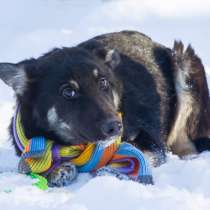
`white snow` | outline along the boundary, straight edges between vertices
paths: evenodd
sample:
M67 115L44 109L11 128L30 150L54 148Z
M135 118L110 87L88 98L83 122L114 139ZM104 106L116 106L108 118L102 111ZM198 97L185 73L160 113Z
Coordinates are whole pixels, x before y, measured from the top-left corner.
M190 41L204 61L208 75L208 81L210 86L210 72L209 47L204 41L210 31L205 25L201 28L203 18L210 19L210 0L192 1L188 0L184 1L180 0L167 1L163 0L125 0L105 1L95 0L90 1L76 0L20 0L16 1L10 0L5 1L1 0L0 25L0 62L16 62L22 59L38 56L55 47L74 45L79 42L101 33L126 29L135 29L150 35L153 39L170 46L174 38L183 38L186 44ZM131 210L210 210L210 151L181 161L177 156L169 154L167 163L158 168L153 169L155 186L146 186L130 181L120 181L113 177L99 177L93 178L86 174L80 175L75 183L68 187L51 189L44 192L32 186L33 180L26 176L17 173L17 165L18 161L8 136L7 128L13 113L14 98L12 90L0 81L0 209L9 210L40 210L44 209L75 210ZM186 21L187 28L182 28L182 22Z

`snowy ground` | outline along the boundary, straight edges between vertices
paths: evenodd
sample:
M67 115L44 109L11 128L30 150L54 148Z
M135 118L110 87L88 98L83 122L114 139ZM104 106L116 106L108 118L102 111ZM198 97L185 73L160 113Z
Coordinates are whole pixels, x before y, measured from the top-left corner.
M139 0L105 1L95 0L90 1L74 0L30 0L6 1L0 0L2 10L0 16L0 62L15 62L33 56L37 57L46 51L56 46L70 46L95 35L111 31L117 31L123 29L133 29L141 31L149 35L155 40L171 47L174 38L183 39L185 43L191 42L203 60L205 65L210 67L210 46L204 41L210 34L210 29L206 26L210 19L210 1L206 0L199 1L177 0L173 1L155 0L142 0L140 5ZM69 187L58 189L51 189L44 192L32 186L33 181L28 177L18 174L16 169L18 161L8 139L7 127L13 112L12 108L14 103L12 91L0 81L0 209L13 210L59 209L78 210L109 210L113 209L126 210L210 210L210 152L203 153L196 157L186 160L181 160L177 157L169 154L167 163L158 168L153 169L155 186L145 186L129 181L120 181L113 177L98 177L93 179L87 174L80 175L77 181ZM210 85L210 68L206 67L209 76L208 80ZM182 7L178 7L174 4L182 3Z

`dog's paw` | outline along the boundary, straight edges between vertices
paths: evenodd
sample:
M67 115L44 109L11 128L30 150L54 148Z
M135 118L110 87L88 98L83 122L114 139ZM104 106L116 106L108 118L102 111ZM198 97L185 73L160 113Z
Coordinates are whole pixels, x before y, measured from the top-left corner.
M130 180L138 182L146 185L149 184L153 184L153 179L152 175L147 175L141 176L137 178L132 177L125 174L119 172L118 170L117 170L106 166L96 170L95 175L96 176L113 176L121 180Z
M121 180L130 180L130 177L128 175L120 173L118 170L105 166L106 167L104 167L97 169L94 175L97 176L113 176Z
M48 181L48 185L51 187L61 187L70 185L76 178L78 173L77 172L76 166L74 164L67 162L66 162L62 164L57 168L50 173L47 177Z

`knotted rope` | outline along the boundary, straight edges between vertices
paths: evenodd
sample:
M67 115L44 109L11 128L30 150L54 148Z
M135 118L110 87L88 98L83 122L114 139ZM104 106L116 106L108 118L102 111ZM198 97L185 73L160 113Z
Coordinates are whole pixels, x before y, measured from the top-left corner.
M70 162L74 164L77 168L79 172L93 172L104 167L109 168L112 172L120 174L124 174L128 176L132 179L136 181L145 182L145 177L151 179L151 172L148 164L142 152L130 144L122 142L120 137L113 140L110 144L106 146L100 143L93 144L93 143L69 146L63 146L55 144L52 140L45 139L44 137L35 137L31 139L27 139L24 132L21 122L20 115L20 109L17 107L15 115L13 118L13 132L17 146L22 153L18 168L20 173L29 173L31 172L41 174L46 173L50 173L54 169L64 162Z

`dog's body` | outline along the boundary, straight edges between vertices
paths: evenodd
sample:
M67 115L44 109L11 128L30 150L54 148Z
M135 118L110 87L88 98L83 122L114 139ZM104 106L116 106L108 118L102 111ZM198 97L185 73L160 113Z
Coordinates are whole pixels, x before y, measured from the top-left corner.
M210 144L208 140L210 124L209 95L204 69L200 60L190 46L184 52L182 43L176 43L172 50L156 43L141 33L130 31L101 35L72 48L56 49L37 59L26 60L17 64L0 64L0 77L15 90L18 102L21 108L21 119L27 138L42 135L55 141L60 144L76 144L107 139L113 136L120 135L123 131L123 139L133 143L141 149L158 155L160 161L164 158L166 148L181 156L202 151L210 148ZM123 115L122 124L117 114L120 111Z
M123 82L123 94L121 104L121 110L124 114L123 122L124 128L124 140L132 141L136 143L141 149L151 151L159 150L166 143L167 148L180 156L197 152L202 150L200 146L202 146L201 139L199 145L197 140L202 138L205 143L204 149L210 143L203 138L208 138L210 127L209 95L204 68L201 61L190 46L184 51L182 43L175 42L174 49L171 50L161 45L154 42L148 37L137 32L129 31L123 31L125 32L108 34L97 37L83 43L78 46L94 51L98 48L104 47L107 49L117 49L121 56L121 62L115 71L117 76Z

